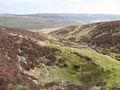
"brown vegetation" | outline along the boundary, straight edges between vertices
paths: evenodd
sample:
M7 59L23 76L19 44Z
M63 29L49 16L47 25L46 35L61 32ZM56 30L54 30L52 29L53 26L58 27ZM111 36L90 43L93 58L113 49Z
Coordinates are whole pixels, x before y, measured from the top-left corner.
M54 31L50 33L53 36L61 40L73 42L78 44L82 44L87 45L88 48L91 48L96 51L104 54L108 54L112 53L119 54L120 52L120 20L115 20L117 21L112 21L96 23L84 25L79 27L77 26L71 27L67 27L54 32ZM119 57L120 56L115 56L117 60L120 60Z
M40 37L40 35L37 36L37 34L29 31L27 31L5 28L1 27L3 28L0 28L0 90L7 90L12 88L13 90L17 89L17 84L19 87L19 85L26 90L39 90L40 88L39 86L35 84L32 80L38 80L32 76L25 74L24 74L22 70L29 70L34 68L35 67L39 67L39 64L42 63L46 64L47 65L53 65L57 59L57 57L55 56L59 50L53 48L53 49L39 45L34 41L31 38L31 37L36 39L43 40L46 38ZM42 58L46 58L46 61L42 59ZM20 67L21 65L22 69L21 71ZM18 35L13 35L16 34ZM22 37L19 36L21 35Z

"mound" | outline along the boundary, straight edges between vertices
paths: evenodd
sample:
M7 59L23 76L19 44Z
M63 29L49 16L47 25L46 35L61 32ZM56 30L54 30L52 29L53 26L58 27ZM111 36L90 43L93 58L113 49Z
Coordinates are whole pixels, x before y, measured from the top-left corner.
M116 21L113 21L97 23L91 24L80 26L72 26L64 28L54 32L54 31L49 34L51 34L55 37L60 39L64 40L64 39L69 41L81 44L85 44L89 47L92 48L98 52L101 53L107 54L113 56L111 57L118 59L116 60L120 60L120 54L119 56L120 50L120 45L119 47L120 43L120 20Z

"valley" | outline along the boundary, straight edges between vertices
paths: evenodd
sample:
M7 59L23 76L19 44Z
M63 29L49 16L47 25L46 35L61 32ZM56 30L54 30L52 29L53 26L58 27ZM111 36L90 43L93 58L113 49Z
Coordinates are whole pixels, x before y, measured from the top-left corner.
M120 50L119 46L120 42L120 20L111 21L95 23L83 25L75 25L66 27L41 29L33 29L29 30L17 28L7 27L1 26L0 29L0 90L119 90L120 88Z

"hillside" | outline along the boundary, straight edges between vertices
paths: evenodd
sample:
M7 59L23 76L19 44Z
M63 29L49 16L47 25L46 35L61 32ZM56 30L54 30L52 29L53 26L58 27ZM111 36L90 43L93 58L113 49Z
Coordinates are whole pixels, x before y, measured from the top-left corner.
M61 29L56 31L50 32L50 34L56 38L60 39L61 40L65 40L76 43L85 45L90 48L92 48L98 52L101 53L109 55L118 60L120 60L120 20L116 21L112 21L106 22L95 23L81 26L72 26Z
M84 21L72 19L68 19L54 18L49 18L39 17L25 16L8 15L0 15L0 26L3 26L14 27L28 29L41 29L46 28L61 27L73 25L80 25L85 23Z
M74 48L74 45L71 43L66 43L68 44L63 43L58 40L55 39L40 33L24 30L16 28L2 27L0 27L0 90L91 90L100 89L105 90L109 89L114 90L120 89L120 79L119 81L120 75L120 62L108 56L99 53L94 50L84 47L78 48Z

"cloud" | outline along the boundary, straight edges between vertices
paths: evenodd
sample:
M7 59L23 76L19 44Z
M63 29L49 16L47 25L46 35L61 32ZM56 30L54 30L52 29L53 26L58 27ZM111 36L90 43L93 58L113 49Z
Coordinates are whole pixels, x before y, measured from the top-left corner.
M98 0L97 4L93 7L96 7L94 8L94 12L101 13L110 13L113 14L111 13L116 14L120 12L119 7L120 9L120 2L119 2L116 0Z
M0 12L3 13L33 13L46 12L63 13L107 13L116 14L120 14L120 9L119 11L120 5L120 0L0 0Z

